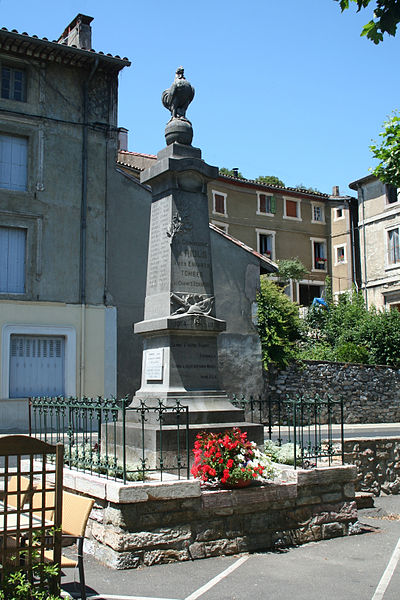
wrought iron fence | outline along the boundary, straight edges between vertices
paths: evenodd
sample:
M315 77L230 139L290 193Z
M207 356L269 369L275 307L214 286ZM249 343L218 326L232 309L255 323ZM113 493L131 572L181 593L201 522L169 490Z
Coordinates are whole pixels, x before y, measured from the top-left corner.
M63 442L65 450L64 463L71 468L92 474L96 474L125 482L154 477L162 480L167 474L179 478L189 478L190 449L189 444L189 410L176 399L159 399L154 402L138 400L131 404L129 399L74 397L36 397L29 400L29 434L52 443Z
M293 463L295 467L300 465L308 468L324 464L329 466L338 461L344 464L344 412L343 399L333 399L328 395L321 397L319 395L307 396L294 395L296 396L273 400L269 397L233 397L232 402L235 406L244 410L248 421L261 423L267 428L266 437L280 446L286 443L293 445Z

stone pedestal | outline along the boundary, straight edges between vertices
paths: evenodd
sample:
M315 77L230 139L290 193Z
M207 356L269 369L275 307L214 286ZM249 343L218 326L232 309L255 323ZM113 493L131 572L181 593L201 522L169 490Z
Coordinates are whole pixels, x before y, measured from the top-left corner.
M226 323L215 316L215 310L207 192L207 182L218 176L218 168L207 165L201 158L201 151L191 146L174 142L158 153L156 163L142 174L140 182L152 185L152 202L144 321L135 324L134 332L142 335L144 342L141 385L132 402L132 409L145 399L147 406L156 406L161 398L166 405L175 403L176 399L190 408L190 445L192 448L196 433L204 429L218 431L238 425L246 429L250 437L260 445L263 441L263 426L245 423L243 411L233 407L219 384L218 371L217 337L226 327ZM128 414L127 431L128 454L135 456L142 443L142 433L139 413L132 411ZM146 448L149 456L156 456L159 451L159 424L157 414L150 411L146 416ZM163 443L172 454L177 445L176 429L171 415L165 415L168 422L164 421Z

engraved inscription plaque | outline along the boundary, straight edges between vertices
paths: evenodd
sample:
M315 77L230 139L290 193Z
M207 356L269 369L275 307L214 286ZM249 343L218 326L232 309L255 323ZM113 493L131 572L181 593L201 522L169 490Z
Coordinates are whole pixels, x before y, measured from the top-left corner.
M157 348L155 349L149 349L145 350L145 376L146 380L157 380L159 381L163 379L163 348Z

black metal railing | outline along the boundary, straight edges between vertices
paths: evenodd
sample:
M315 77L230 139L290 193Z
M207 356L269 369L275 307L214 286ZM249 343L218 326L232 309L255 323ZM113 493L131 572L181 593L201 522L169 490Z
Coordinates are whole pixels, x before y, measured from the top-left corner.
M63 442L65 450L64 463L71 468L92 474L96 474L124 482L147 479L152 477L162 479L166 474L181 478L189 478L190 449L189 444L189 410L176 399L159 399L152 401L137 400L131 404L129 399L74 397L36 397L29 400L29 434L52 443Z
M299 465L308 468L325 464L330 466L335 462L344 463L344 412L343 399L333 399L328 395L321 397L319 395L307 396L296 395L275 400L268 397L233 397L232 402L235 406L244 410L246 418L251 422L257 422L263 424L266 428L266 438L273 441L279 446L283 444L293 444L293 463L295 467Z

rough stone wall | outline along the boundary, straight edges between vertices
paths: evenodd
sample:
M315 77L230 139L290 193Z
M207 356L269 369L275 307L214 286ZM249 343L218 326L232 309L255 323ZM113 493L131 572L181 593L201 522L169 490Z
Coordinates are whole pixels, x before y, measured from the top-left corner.
M134 484L105 495L115 499L100 498L96 493L96 503L89 520L87 531L86 551L95 554L97 559L114 568L124 569L163 563L277 548L357 533L357 512L354 500L354 481L356 473L355 467L341 466L309 471L291 471L285 480L239 490L201 489L198 481ZM87 482L83 485L75 482L74 488L93 496L96 487ZM73 485L66 481L67 488Z
M381 492L389 494L400 494L400 438L364 438L362 439L346 440L344 445L345 455L345 462L355 465L357 469L357 473L356 490L371 492L378 497Z
M345 423L365 423L396 422L400 421L400 370L384 366L364 365L311 361L306 361L302 364L292 364L284 371L269 370L266 374L266 391L273 401L297 394L301 395L328 394L334 399L338 399L342 396L344 400L344 409Z

